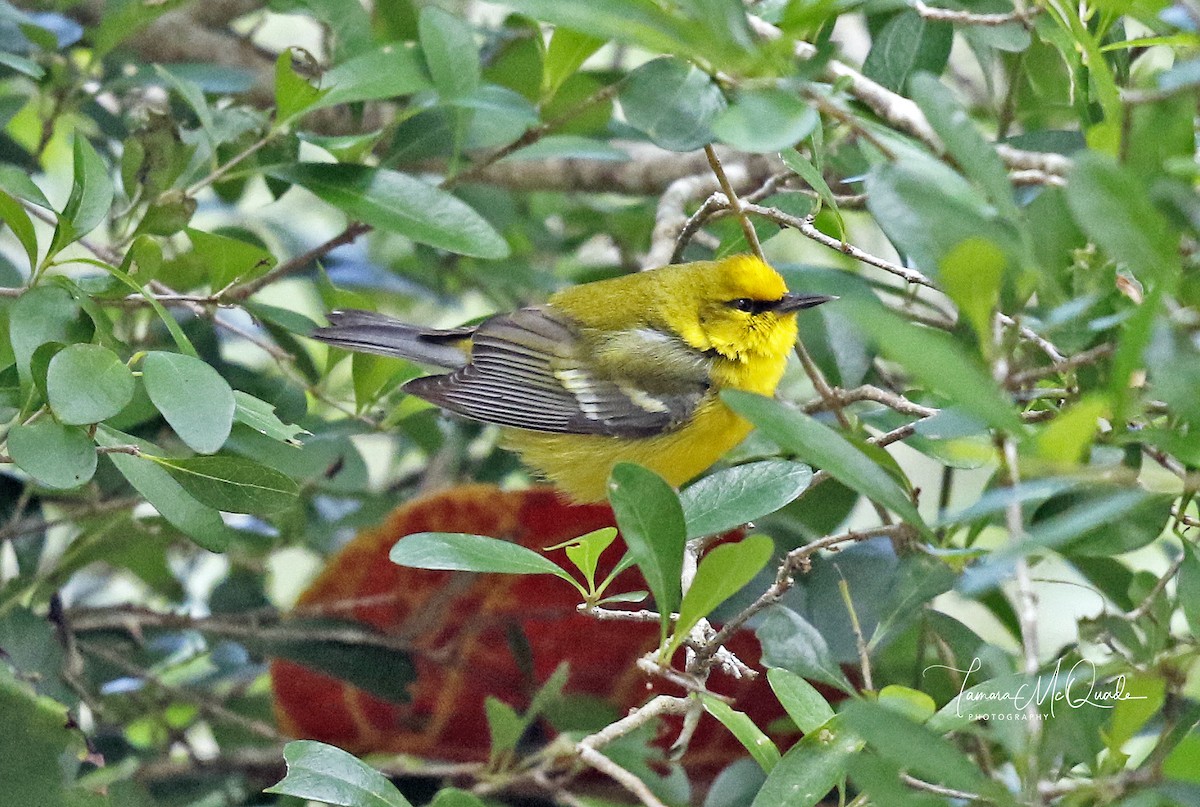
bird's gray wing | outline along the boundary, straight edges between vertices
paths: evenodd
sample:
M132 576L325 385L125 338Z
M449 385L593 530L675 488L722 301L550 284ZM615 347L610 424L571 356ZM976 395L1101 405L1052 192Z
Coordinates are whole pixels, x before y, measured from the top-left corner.
M708 389L707 365L698 353L686 373L671 384L664 383L663 368L672 366L661 361L653 384L648 391L636 375L596 368L595 357L582 355L596 347L595 340L585 341L578 330L566 317L547 307L530 307L481 323L473 336L470 363L446 375L422 377L406 383L405 390L448 410L480 421L542 432L644 437L667 431L690 417ZM645 338L644 348L662 353L664 333L647 330L643 337L625 330L623 350L636 349L638 338Z
M361 310L336 310L328 315L330 325L316 330L310 335L315 339L340 348L358 352L366 352L405 359L422 364L449 369L461 368L467 364L467 352L460 346L476 331L476 325L445 330L424 328L410 325L385 315Z

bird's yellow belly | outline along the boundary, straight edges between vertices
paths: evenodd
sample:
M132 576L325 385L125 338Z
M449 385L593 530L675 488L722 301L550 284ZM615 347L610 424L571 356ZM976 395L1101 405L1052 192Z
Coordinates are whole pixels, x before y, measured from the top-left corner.
M520 454L524 462L553 483L575 502L592 502L605 500L607 482L613 467L620 462L634 462L653 470L673 486L679 486L698 475L746 437L752 427L712 394L700 404L692 418L676 430L646 438L622 438L597 435L565 435L510 429L505 430L504 445Z

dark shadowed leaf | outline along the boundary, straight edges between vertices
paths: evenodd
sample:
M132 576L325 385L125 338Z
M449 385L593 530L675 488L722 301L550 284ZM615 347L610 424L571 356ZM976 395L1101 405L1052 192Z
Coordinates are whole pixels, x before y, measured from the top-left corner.
M198 456L183 459L152 457L153 461L162 467L190 494L202 503L223 511L269 515L292 506L296 503L300 488L290 477L279 471L245 458L233 456Z
M803 677L821 681L851 694L854 689L835 660L824 637L805 619L790 609L778 605L770 609L755 632L763 648L762 662L765 666L782 668Z

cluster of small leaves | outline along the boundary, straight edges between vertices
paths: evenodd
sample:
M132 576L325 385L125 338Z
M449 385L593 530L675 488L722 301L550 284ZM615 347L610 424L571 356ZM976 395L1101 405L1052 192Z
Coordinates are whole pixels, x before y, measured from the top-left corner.
M813 805L835 789L857 804L1190 804L1200 797L1200 692L1196 692L1200 603L1196 487L1200 448L1195 107L1200 78L1199 26L1188 4L841 3L806 0L506 0L503 12L399 0L366 4L333 0L197 3L0 3L0 715L0 781L13 803L56 805L261 804L281 753L290 771L271 793L354 807L410 803L371 767L331 747L299 742L282 751L262 666L268 657L287 658L399 702L416 672L409 657L380 645L345 640L346 620L305 617L271 633L297 574L418 490L455 480L511 481L518 468L488 429L446 419L397 392L419 369L399 360L322 351L304 340L323 308L374 307L441 324L540 300L556 286L624 273L657 244L656 224L697 212L688 240L666 245L691 261L751 249L736 217L677 197L672 181L712 179L689 152L717 144L731 179L756 196L749 223L792 287L842 299L801 317L801 337L818 380L795 368L776 401L734 391L723 399L758 430L722 467L679 492L637 465L615 469L610 497L628 554L617 560L611 528L536 552L481 536L417 534L399 542L392 559L412 567L558 576L590 611L653 608L661 629L660 664L677 663L711 624L749 612L772 690L803 739L782 749L734 703L693 695L748 751L709 787L706 804ZM490 698L491 787L518 764L530 727L565 686L560 670L524 712ZM669 804L687 801L687 787L653 773L645 730L604 749ZM897 519L912 528L909 542L859 541L853 531ZM646 595L611 594L614 576L635 565L647 583ZM709 547L685 575L685 551L752 521L761 527ZM433 805L474 807L481 796L443 787ZM1034 620L1013 578L1030 579L1043 603ZM896 254L859 263L851 248L888 242ZM164 43L210 48L163 64ZM1037 629L1041 656L1018 648ZM846 694L833 705L810 681ZM769 609L753 604L779 585Z

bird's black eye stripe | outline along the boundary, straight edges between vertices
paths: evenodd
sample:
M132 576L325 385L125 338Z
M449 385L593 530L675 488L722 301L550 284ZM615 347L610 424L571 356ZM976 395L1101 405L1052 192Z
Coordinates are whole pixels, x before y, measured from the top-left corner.
M770 310L780 302L778 301L762 300L758 300L750 298L738 298L728 301L727 305L737 310L755 314Z

